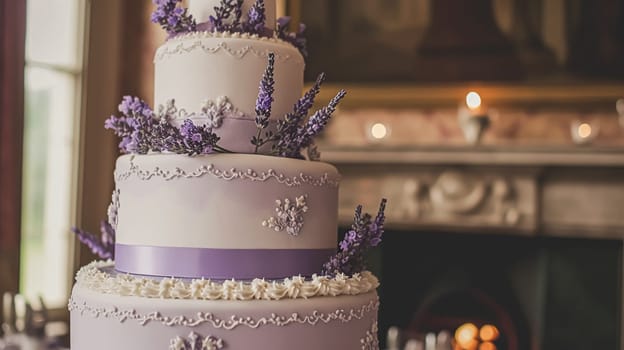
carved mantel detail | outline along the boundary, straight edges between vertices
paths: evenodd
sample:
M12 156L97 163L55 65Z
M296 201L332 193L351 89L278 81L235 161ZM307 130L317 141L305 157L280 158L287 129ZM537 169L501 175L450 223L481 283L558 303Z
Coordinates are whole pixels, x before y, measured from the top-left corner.
M369 196L370 190L362 191L372 181L376 181L385 193L389 193L390 206L389 211L393 221L402 225L416 226L481 227L509 228L514 230L531 231L535 228L536 181L526 175L492 171L445 168L426 171L420 169L409 172L388 174L381 179L373 180L378 175L367 172L358 177L346 176L342 186L342 193L341 207L347 207L358 200L366 200L362 196Z
M350 223L351 208L358 203L374 203L379 195L388 197L387 220L398 229L457 232L484 232L529 235L618 238L624 237L624 218L617 209L624 205L624 153L618 152L525 151L500 149L496 151L465 150L359 152L324 152L326 161L336 164L343 176L340 191L340 219L342 224Z

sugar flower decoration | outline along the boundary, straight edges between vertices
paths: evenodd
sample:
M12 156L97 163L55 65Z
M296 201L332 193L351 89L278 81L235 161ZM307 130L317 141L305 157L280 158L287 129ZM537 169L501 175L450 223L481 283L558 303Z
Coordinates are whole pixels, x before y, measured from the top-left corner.
M306 201L308 195L301 195L303 196L296 197L294 202L287 198L282 201L280 200L276 200L276 215L262 222L263 226L274 229L276 231L281 231L286 230L287 233L294 236L299 235L304 223L304 218L303 214L309 210Z
M362 214L362 205L358 206L355 212L354 222L350 230L346 233L344 238L339 245L339 252L331 258L323 267L323 274L333 276L342 273L346 275L351 275L365 270L365 256L370 248L378 246L381 241L384 230L386 199L382 199L378 213L374 220L370 214Z
M171 36L180 33L188 32L196 30L197 25L193 17L188 13L188 9L176 6L183 0L153 0L153 2L157 7L151 15L151 22L160 24L167 32Z
M169 350L216 350L223 349L225 345L222 339L217 338L213 336L204 337L192 331L187 338L183 338L178 336L174 338L170 341Z
M99 238L93 234L87 232L73 227L72 230L80 241L84 244L96 255L103 259L114 259L115 235L115 229L106 221L101 221L100 228L101 234Z

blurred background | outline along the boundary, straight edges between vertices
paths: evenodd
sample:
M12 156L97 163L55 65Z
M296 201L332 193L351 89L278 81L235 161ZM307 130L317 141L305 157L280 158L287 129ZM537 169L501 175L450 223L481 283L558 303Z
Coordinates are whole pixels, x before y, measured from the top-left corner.
M370 257L371 267L381 280L380 338L383 349L442 350L447 339L454 339L458 349L477 350L508 349L622 349L624 198L624 0L280 0L277 11L307 25L310 55L305 74L309 83L323 70L329 76L320 103L326 102L340 87L348 90L348 96L319 142L322 160L335 164L344 176L340 192L340 217L342 228L350 226L353 207L359 203L373 211L380 196L388 197L388 229L382 246ZM96 232L110 199L114 161L117 156L116 137L103 129L103 121L115 111L122 95L136 95L153 103L153 56L166 34L148 20L154 5L148 0L0 0L0 165L0 292L20 293L16 303L3 302L3 332L20 330L38 336L45 333L65 343L68 330L66 305L76 269L95 258L76 243L69 229L75 225ZM6 320L17 315L17 327Z

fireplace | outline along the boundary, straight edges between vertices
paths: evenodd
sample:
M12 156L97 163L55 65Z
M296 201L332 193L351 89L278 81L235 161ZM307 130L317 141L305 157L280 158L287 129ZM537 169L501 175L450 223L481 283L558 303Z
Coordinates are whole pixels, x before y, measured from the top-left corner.
M340 197L340 221L345 228L351 221L353 204L360 203L372 209L380 196L388 197L388 226L383 243L370 259L373 270L381 279L380 296L381 300L379 334L383 350L390 332L392 341L398 330L402 350L408 340L412 338L412 349L424 348L425 338L434 336L450 338L455 344L451 349L509 350L592 349L620 349L622 325L622 239L624 232L624 156L614 151L585 149L577 152L491 148L368 149L332 149L325 146L325 160L336 164L343 175ZM458 337L464 337L465 348L456 345Z
M477 345L491 341L495 349L615 349L619 348L620 285L622 241L616 240L597 240L558 238L522 237L510 235L439 232L421 232L417 230L392 230L387 233L379 255L374 260L382 282L381 288L380 337L384 345L390 327L399 327L402 345L412 338L424 344L427 334L445 332L457 339L457 330L463 325L475 325L479 330L488 325L495 326L499 334L495 339L480 339L477 334L465 349L478 349Z

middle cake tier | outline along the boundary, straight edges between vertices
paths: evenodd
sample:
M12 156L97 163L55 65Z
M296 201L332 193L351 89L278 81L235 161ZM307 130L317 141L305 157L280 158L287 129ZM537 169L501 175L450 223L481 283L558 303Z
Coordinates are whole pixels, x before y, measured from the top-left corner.
M217 154L192 157L170 154L122 155L117 161L115 176L116 187L109 213L109 220L116 230L115 260L117 270L134 274L177 277L223 279L283 278L298 275L307 276L320 272L323 264L335 253L337 238L337 212L339 175L335 167L326 163L257 155L237 154Z

